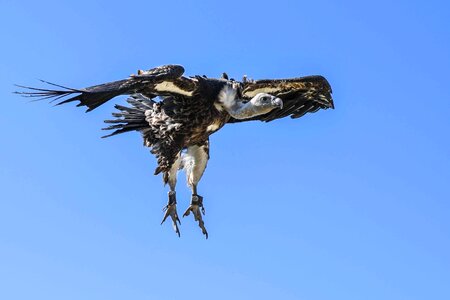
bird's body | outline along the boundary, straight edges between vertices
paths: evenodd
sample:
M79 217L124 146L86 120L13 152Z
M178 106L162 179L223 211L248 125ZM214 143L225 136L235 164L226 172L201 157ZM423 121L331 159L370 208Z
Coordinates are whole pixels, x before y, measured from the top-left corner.
M145 111L146 122L150 126L143 130L144 144L152 149L152 153L156 155L158 159L158 165L155 175L162 171L165 175L170 170L175 158L180 151L191 146L203 144L207 143L210 135L218 130L226 124L231 116L224 110L219 110L218 101L214 96L219 94L220 89L227 85L227 81L218 81L213 84L206 84L214 81L206 79L200 77L196 79L198 82L198 86L195 91L196 96L192 97L188 97L183 95L175 95L165 96L162 102L153 102L151 108ZM141 95L141 102L147 101Z
M126 79L82 89L73 89L60 86L63 90L28 88L32 90L19 93L26 96L57 99L68 96L75 95L57 104L80 100L79 106L87 106L89 111L119 95L127 94L132 96L127 100L131 107L116 105L119 112L112 114L117 119L104 121L111 125L105 129L114 131L110 136L130 131L138 131L142 133L144 143L156 157L158 165L154 174L162 173L164 182L170 186L169 199L163 221L170 215L176 231L179 235L175 188L177 171L182 168L186 171L187 181L192 190L191 204L184 215L192 212L203 232L207 236L200 210L204 212L202 197L197 194L197 186L206 167L209 156L209 136L227 124L251 120L270 121L287 116L297 118L308 112L314 112L320 109L333 108L330 85L322 76L312 76L290 79L249 81L245 78L240 82L230 79L224 74L220 80L198 76L190 77L183 77L184 68L176 65L168 65L141 72Z

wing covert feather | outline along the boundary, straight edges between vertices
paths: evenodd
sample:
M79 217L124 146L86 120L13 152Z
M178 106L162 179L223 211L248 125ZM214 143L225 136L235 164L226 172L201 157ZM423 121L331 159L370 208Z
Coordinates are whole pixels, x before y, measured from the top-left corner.
M268 122L273 120L290 116L293 118L298 118L310 112L312 113L322 109L334 108L333 100L331 95L332 91L331 87L327 80L322 76L308 76L304 77L287 79L262 80L243 82L244 86L242 91L242 95L245 99L249 99L255 96L259 93L267 93L282 99L283 101L283 109L275 109L266 114L248 119L239 120L231 118L229 123L242 122L242 121L257 120Z

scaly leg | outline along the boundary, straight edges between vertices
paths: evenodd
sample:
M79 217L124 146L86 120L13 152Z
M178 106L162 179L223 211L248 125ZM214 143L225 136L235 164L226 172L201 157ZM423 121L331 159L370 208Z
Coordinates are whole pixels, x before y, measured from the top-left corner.
M180 225L181 223L178 216L176 208L176 192L174 191L169 191L168 193L169 201L168 199L168 204L163 208L164 214L163 220L161 221L161 225L164 223L168 216L170 216L172 220L172 224L175 231L178 235L180 238L180 233L177 221Z
M176 194L175 190L177 179L177 173L181 160L181 156L179 153L177 157L169 172L167 181L169 184L170 190L168 193L168 197L169 199L167 205L163 208L164 214L163 219L161 223L162 225L168 217L169 215L172 220L172 224L175 231L180 238L180 233L179 229L178 224L181 224L180 220L177 213L176 206L177 201L176 200Z
M188 216L192 210L195 221L197 221L199 226L201 229L203 234L204 234L207 240L208 236L208 233L204 225L204 222L202 218L202 214L205 215L205 210L203 206L203 197L197 194L196 191L196 186L193 186L192 189L193 190L191 200L190 206L187 209L183 215L183 217Z
M192 193L191 201L190 205L187 209L183 215L183 217L188 216L192 212L195 220L198 224L206 238L208 238L208 234L203 221L202 217L202 213L205 214L205 211L203 205L203 197L197 194L197 186L206 168L207 162L209 158L209 141L205 141L204 143L188 147L187 152L183 156L183 168L185 169L187 178L188 185L191 187Z

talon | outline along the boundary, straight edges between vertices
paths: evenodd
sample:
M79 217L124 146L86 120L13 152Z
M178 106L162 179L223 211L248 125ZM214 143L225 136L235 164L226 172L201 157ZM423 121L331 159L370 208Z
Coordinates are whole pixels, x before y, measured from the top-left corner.
M174 191L170 191L169 194L169 199L168 204L162 209L165 213L161 222L161 226L165 221L169 216L170 216L172 220L172 225L174 230L180 238L180 233L177 222L181 225L181 223L177 213L176 206L176 195Z
M204 224L203 220L200 220L199 222L199 226L202 230L202 232L205 236L206 239L208 239L208 233L204 225Z
M204 225L204 221L202 219L202 214L205 215L205 210L203 206L203 197L198 195L192 195L191 202L190 206L187 208L183 215L183 217L188 216L192 210L195 221L197 221L199 226L202 230L202 232L205 236L207 240L208 234L206 229Z

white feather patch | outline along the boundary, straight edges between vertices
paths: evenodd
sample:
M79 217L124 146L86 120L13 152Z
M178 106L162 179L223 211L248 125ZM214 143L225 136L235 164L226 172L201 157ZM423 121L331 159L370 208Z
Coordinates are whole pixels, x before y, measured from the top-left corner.
M177 173L182 160L181 157L181 153L178 153L176 159L172 165L170 170L169 171L169 178L168 183L169 181L169 186L174 189L177 181Z
M220 112L224 110L223 106L222 105L218 103L214 103L215 108L219 111L220 111Z
M260 93L273 94L271 93L279 92L280 90L280 88L274 87L264 87L266 88L261 88L254 90L245 92L245 96L253 98L255 96Z
M191 146L187 148L187 152L182 154L182 165L186 173L187 182L189 186L196 185L200 180L206 167L208 160L208 156L203 147L195 146Z
M221 123L216 122L218 123L214 123L208 126L207 129L208 132L213 132L217 130L219 128L220 124Z
M173 84L173 82L167 81L166 81L155 85L155 90L160 92L164 92L175 93L180 94L186 96L192 96L193 92L192 91L190 92L182 89Z
M237 90L228 85L226 85L220 92L218 96L218 100L225 108L230 109L236 104L236 98Z

